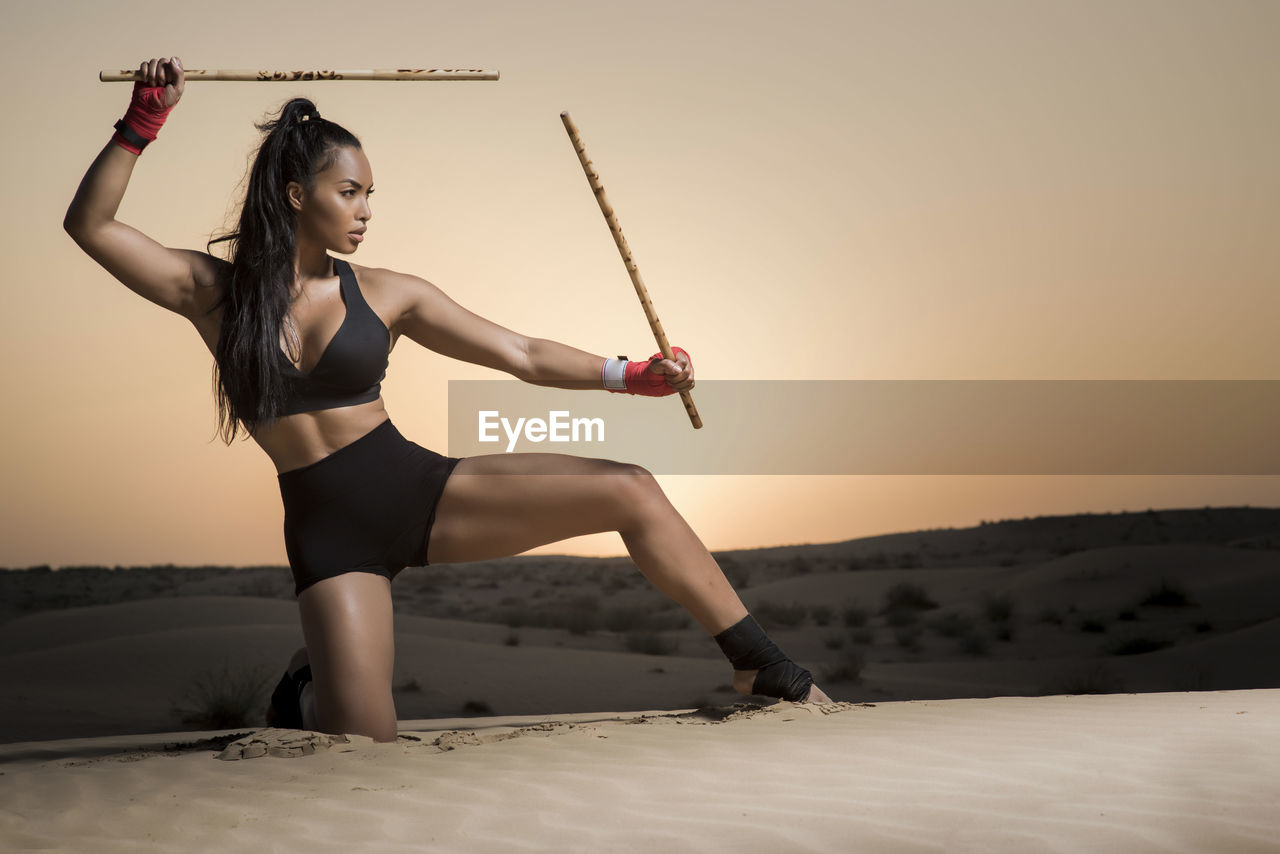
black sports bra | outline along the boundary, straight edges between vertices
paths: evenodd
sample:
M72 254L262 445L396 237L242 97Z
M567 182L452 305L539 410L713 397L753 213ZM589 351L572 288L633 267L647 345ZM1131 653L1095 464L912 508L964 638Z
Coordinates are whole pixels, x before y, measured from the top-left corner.
M288 388L288 396L281 415L291 415L304 412L350 406L376 400L380 395L380 385L388 365L390 334L380 317L372 310L364 299L350 265L341 258L332 260L340 280L340 289L347 311L339 328L310 372L303 375L290 360L283 349L277 348Z

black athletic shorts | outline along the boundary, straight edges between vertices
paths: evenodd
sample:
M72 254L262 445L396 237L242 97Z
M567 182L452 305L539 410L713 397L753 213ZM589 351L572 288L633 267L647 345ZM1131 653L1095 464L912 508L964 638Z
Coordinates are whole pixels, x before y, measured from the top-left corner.
M391 579L406 566L427 566L427 548L437 504L446 481L461 458L443 456L404 438L388 418L362 437L314 463L277 475L284 507L284 536L287 555L295 582L295 596L318 581L351 571L371 572Z

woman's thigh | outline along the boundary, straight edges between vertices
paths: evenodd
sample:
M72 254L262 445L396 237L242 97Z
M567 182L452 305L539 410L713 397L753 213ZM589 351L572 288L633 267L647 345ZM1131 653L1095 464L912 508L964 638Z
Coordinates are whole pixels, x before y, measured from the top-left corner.
M637 522L646 508L666 500L649 472L640 466L607 460L552 453L521 453L470 456L461 460L449 477L436 507L436 513L426 553L431 564L472 561L512 555L542 545L592 533L624 530Z
M314 683L319 724L324 731L366 734L381 740L395 737L395 715L391 684L394 661L393 613L390 583L387 577L357 570L324 579L306 588L297 599Z

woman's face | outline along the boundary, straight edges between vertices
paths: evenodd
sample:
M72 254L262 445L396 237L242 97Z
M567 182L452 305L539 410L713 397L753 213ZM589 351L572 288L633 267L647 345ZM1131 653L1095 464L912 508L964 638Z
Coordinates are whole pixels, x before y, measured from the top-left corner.
M342 254L353 254L362 239L366 224L372 215L369 202L373 182L370 165L362 150L347 145L338 150L337 159L329 168L317 174L313 192L307 193L297 182L290 182L287 189L290 203L298 215L296 238L298 243L314 243Z

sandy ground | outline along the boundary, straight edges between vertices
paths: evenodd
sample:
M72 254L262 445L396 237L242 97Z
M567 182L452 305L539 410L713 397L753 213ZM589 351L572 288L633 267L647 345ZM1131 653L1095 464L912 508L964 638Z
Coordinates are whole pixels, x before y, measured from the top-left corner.
M210 735L194 733L0 745L0 841L5 849L109 852L352 849L368 852L657 851L1087 852L1273 852L1280 827L1280 689L1239 691L996 698L813 706L741 704L694 712L402 721L398 743L378 744L356 737L292 759L273 756L219 761L219 747L165 751L163 746ZM267 739L294 731L258 731Z
M0 851L497 851L1272 852L1280 832L1280 559L1277 510L1204 509L1022 520L825 544L718 553L717 560L776 642L837 701L826 706L752 704L732 691L730 668L713 641L652 589L625 559L535 557L407 570L394 584L396 656L393 688L402 737L394 745L265 728L265 699L302 636L286 569L38 570L0 576ZM217 706L200 686L237 701L234 724L188 714ZM916 604L891 606L906 587Z

